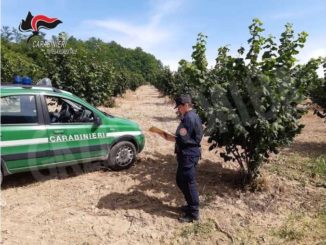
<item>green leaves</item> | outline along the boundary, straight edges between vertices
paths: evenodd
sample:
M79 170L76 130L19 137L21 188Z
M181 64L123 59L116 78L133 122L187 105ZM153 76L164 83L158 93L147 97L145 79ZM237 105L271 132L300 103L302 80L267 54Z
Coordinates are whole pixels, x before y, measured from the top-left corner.
M292 24L287 24L280 38L280 43L276 44L274 36L270 35L266 37L262 36L263 29L261 20L255 19L249 27L250 36L248 53L242 46L238 50L239 57L233 57L229 54L230 48L226 46L219 48L214 68L208 70L205 54L206 36L200 33L197 38L197 42L193 47L192 61L188 62L184 60L180 61L180 67L177 73L173 74L167 72L168 88L164 91L171 96L186 90L190 92L194 98L195 106L205 125L205 133L208 137L209 150L224 148L226 150L219 155L226 161L232 160L238 162L242 170L247 172L249 180L257 176L261 164L270 156L270 152L278 153L277 148L289 144L301 130L303 126L298 122L305 111L296 106L303 101L312 85L316 84L317 79L316 70L320 64L320 60L313 60L304 65L296 65L296 57L306 40L308 34L302 31L295 40Z
M309 83L312 84L310 92L310 95L314 103L318 104L318 106L315 106L314 110L314 114L315 114L321 118L325 119L325 124L326 122L326 57L322 58L319 59L323 62L324 73L324 78L318 78L318 83ZM316 63L315 65L316 60L310 60L306 66L305 69L310 66L314 66L315 67ZM302 75L306 77L306 73L302 74ZM309 76L312 80L314 76Z
M110 105L112 96L120 95L128 89L134 90L139 86L147 82L154 82L159 73L163 70L162 64L153 55L145 53L141 48L131 49L127 49L114 42L109 43L105 43L99 39L91 38L87 41L78 40L63 33L52 37L52 42L66 44L57 46L55 50L59 52L49 53L49 47L35 47L31 44L27 44L23 36L13 28L4 27L1 35L2 41L1 64L1 79L5 82L11 82L14 75L28 75L35 81L48 76L52 81L54 86L67 90L83 98L89 102L95 105L105 104ZM43 37L36 37L32 39L43 43L45 41ZM60 51L71 50L75 50L74 54Z

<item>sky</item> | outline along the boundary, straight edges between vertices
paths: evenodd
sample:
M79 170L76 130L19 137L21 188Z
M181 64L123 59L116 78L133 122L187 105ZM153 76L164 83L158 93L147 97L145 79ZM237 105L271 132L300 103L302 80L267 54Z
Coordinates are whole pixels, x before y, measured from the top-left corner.
M217 48L228 44L232 54L236 54L236 50L241 46L246 47L247 41L250 37L248 27L251 23L253 18L258 18L264 23L265 35L271 34L278 39L286 23L292 23L296 34L305 30L309 35L305 46L297 57L300 63L307 62L311 57L326 56L326 0L177 0L93 0L89 1L73 0L1 0L1 26L18 27L29 11L34 15L40 14L60 19L63 23L52 30L43 30L48 38L60 32L65 32L79 39L86 40L91 37L99 38L106 42L114 41L125 47L132 48L140 47L145 51L151 53L165 65L169 66L172 70L176 70L181 59L191 60L192 46L196 43L197 33L204 33L207 37L207 58L210 66L214 66L214 61L217 55Z

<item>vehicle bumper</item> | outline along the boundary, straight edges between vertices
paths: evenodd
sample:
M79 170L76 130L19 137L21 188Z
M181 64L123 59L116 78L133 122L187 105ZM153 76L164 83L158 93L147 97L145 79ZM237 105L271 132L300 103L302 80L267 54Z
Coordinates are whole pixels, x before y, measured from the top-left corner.
M145 138L144 134L141 134L137 136L136 137L138 145L138 153L139 153L144 149L145 143Z

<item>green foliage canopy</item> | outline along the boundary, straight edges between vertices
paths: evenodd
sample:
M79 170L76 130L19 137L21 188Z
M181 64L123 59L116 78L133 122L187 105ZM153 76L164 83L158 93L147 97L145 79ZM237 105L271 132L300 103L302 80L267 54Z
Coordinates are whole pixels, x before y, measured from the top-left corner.
M25 42L27 38L14 28L3 27L1 34L2 47L1 58L1 78L2 82L10 83L15 75L30 76L35 81L45 77L50 78L54 86L71 92L83 98L94 105L110 105L112 97L123 94L128 89L134 90L140 85L154 81L163 69L161 62L152 55L145 52L140 48L132 49L124 48L115 42L106 43L97 38L91 38L86 41L78 40L74 37L70 37L65 33L61 33L57 36L53 36L50 40L45 40L45 34L32 38L29 43Z
M211 69L207 69L206 50L206 36L200 33L196 43L193 47L192 62L181 60L178 72L172 75L167 72L161 80L168 80L167 85L163 86L163 92L172 96L182 93L190 93L194 100L195 107L203 120L210 145L210 150L216 150L227 161L237 161L241 168L246 174L245 180L252 180L258 175L261 164L268 159L271 152L277 153L279 147L290 144L303 127L299 120L306 111L299 105L309 95L309 91L318 84L318 77L316 71L322 59L313 59L303 65L297 65L295 57L303 47L308 34L302 31L295 37L293 28L291 24L287 24L277 44L274 36L263 37L262 32L264 31L262 22L255 18L249 27L250 37L248 41L249 51L245 53L245 47L239 47L237 57L230 56L228 46L219 48L215 66Z

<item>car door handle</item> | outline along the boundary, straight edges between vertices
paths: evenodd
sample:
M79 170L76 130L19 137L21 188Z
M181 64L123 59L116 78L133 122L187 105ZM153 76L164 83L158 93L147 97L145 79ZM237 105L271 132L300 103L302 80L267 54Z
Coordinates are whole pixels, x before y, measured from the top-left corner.
M54 130L54 134L63 134L64 132L64 130Z

